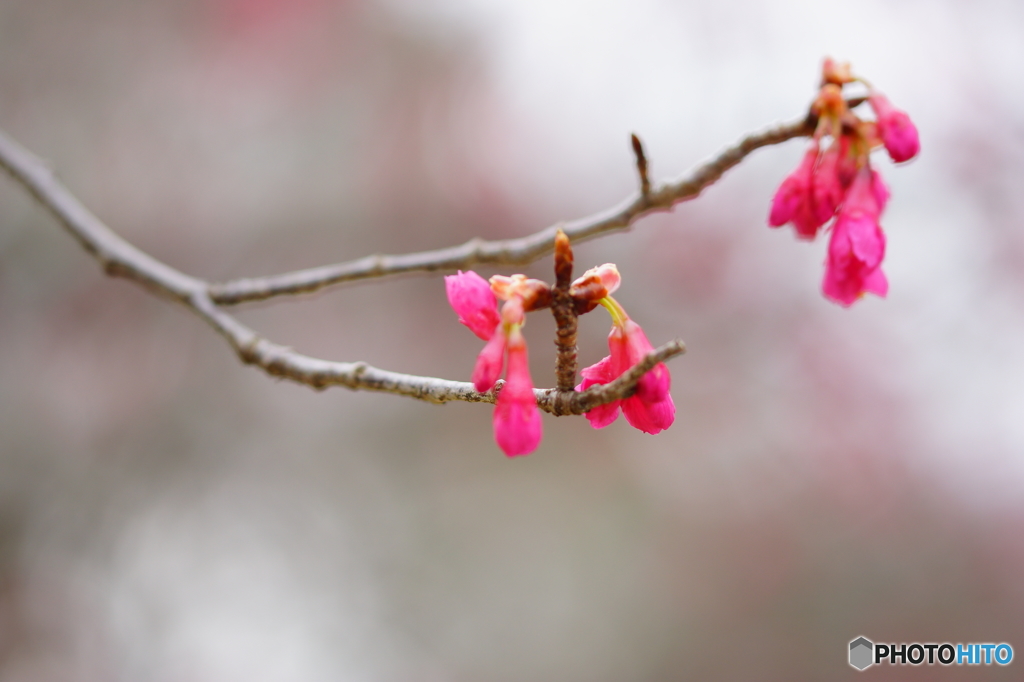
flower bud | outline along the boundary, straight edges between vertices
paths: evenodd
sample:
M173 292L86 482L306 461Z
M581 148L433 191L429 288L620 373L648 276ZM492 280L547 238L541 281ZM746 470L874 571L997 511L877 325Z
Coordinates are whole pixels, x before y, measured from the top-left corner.
M842 85L853 81L850 64L849 62L837 62L830 57L823 61L822 76L822 84L829 84Z
M598 301L615 292L621 284L621 277L615 264L607 263L588 270L573 282L569 293L579 301Z
M464 273L460 270L457 274L445 277L446 293L451 306L459 316L459 321L466 326L481 339L487 340L492 337L499 322L496 299L488 282L475 272L469 271Z
M884 145L893 161L898 163L912 159L919 153L920 147L919 135L917 130L907 113L894 107L885 96L880 93L872 91L869 97L869 101L876 114L878 130Z

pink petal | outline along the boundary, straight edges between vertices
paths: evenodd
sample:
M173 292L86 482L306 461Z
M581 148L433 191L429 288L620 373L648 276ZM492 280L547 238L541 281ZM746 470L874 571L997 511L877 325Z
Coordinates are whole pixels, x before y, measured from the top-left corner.
M613 372L612 356L607 356L597 363L581 370L582 382L576 387L576 391L583 391L596 384L606 384L618 377ZM619 413L620 401L615 401L599 406L584 414L593 428L601 429L616 421Z
M655 402L645 402L638 396L634 396L622 401L622 410L625 417L632 426L648 434L656 434L665 429L669 428L674 421L675 413L675 407L671 395L666 395L665 399Z
M605 384L615 379L619 375L614 373L614 369L611 356L607 356L594 365L582 369L581 372L583 379L580 390L585 390L595 384Z
M870 95L869 101L876 113L878 129L885 147L893 161L898 163L912 159L920 152L919 133L907 113L894 107L884 95L876 92Z
M829 245L825 274L822 287L827 298L847 307L869 292L884 296L888 289L888 283L880 268L885 253L885 237L877 221L879 191L871 171L866 169L857 176L833 229Z
M773 227L778 227L792 221L804 199L806 188L791 176L786 178L773 197L768 224Z
M654 403L663 400L669 393L671 381L669 370L663 363L660 363L642 377L637 385L636 395L645 402ZM654 349L640 326L631 320L627 320L623 327L623 331L626 341L626 357L625 364L627 369L640 363Z
M611 424L617 420L619 414L621 401L615 401L599 406L585 413L584 415L594 429L601 429Z
M883 298L887 295L888 289L888 280L880 268L873 271L864 279L863 288L866 293L873 293Z
M846 193L846 188L840 177L839 170L841 156L845 153L845 145L836 140L822 156L821 160L812 177L810 196L816 225L814 229L830 220L843 200Z
M872 170L872 188L877 208L877 212L876 217L880 217L890 197L890 192L881 175L877 172Z
M874 269L881 263L885 252L885 241L884 234L876 221L867 215L860 214L846 220L847 224L848 237L852 255L868 269Z
M492 389L500 376L503 365L506 338L503 333L495 333L479 354L472 374L471 379L477 391L485 392Z
M799 166L782 183L774 196L769 217L769 226L778 227L794 220L797 216L806 202L808 193L810 189L811 178L818 155L818 146L815 142L810 149L806 152Z

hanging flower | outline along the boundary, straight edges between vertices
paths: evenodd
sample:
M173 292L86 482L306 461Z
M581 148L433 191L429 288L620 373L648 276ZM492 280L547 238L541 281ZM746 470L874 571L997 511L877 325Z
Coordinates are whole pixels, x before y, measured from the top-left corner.
M498 395L493 420L495 440L508 457L530 454L537 448L542 438L542 421L533 391L533 386L529 370L527 351L524 337L516 326L512 330L508 339L508 369L505 383Z
M669 370L662 362L641 377L633 396L596 407L585 414L594 428L603 428L616 420L620 409L632 426L649 434L656 434L670 426L674 421L675 407L669 391L671 380ZM577 390L582 391L596 384L607 384L643 360L653 349L641 327L630 319L618 302L609 296L599 301L612 315L613 325L608 338L610 355L595 364L580 371L583 379Z
M888 292L888 282L881 268L886 242L879 220L889 193L878 173L866 166L855 178L832 231L826 263L826 270L823 283L823 291L828 298L844 306L849 306L867 293L873 293L883 298Z
M542 434L540 411L537 407L529 371L526 343L520 329L525 322L525 304L534 305L550 294L547 284L518 275L493 277L489 283L476 273L459 271L457 275L447 276L445 280L449 302L463 324L487 342L477 358L471 378L476 390L482 393L493 389L501 375L507 353L508 366L505 384L498 395L493 422L496 442L508 456L524 455L534 451L540 442ZM498 314L497 298L505 300Z
M878 130L884 145L893 161L898 163L913 159L920 151L920 144L918 131L907 113L893 106L887 97L876 91L872 91L868 99L876 115Z
M871 167L870 152L884 146L895 163L907 161L919 154L920 144L917 129L905 112L894 107L885 96L872 88L864 79L853 75L848 65L826 58L822 70L822 85L811 107L812 120L817 121L811 145L797 169L784 180L773 199L768 222L773 228L792 222L799 238L813 239L824 224L836 217L831 229L823 288L826 297L847 307L868 293L886 296L889 283L881 269L886 241L879 220L889 195L881 176ZM876 121L863 120L854 112L843 95L843 86L858 81L868 87L867 101L875 112ZM830 138L830 145L821 153L822 143ZM860 97L855 106L865 99Z

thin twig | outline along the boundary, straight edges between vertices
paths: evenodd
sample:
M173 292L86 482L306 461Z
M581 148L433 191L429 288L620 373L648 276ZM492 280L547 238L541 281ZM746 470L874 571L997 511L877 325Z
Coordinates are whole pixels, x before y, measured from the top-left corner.
M637 135L634 132L631 136L631 143L634 153L636 161L636 165L640 181L640 191L642 197L647 197L650 192L650 181L648 175L648 164L642 143Z
M612 209L586 218L553 226L522 238L494 241L475 238L459 246L402 255L371 255L357 260L265 277L239 279L211 285L209 294L219 305L231 305L249 301L262 300L281 295L309 293L336 284L413 272L447 271L470 268L480 263L514 265L528 264L552 252L557 231L561 228L574 244L610 232L628 230L637 219L653 212L670 210L675 204L694 198L756 149L813 133L813 119L807 117L798 121L775 125L761 132L752 133L679 179L667 182L647 194L636 193Z
M95 257L108 275L130 279L157 293L178 302L196 314L226 339L242 361L259 367L267 373L319 389L337 385L356 390L372 390L399 394L437 403L455 401L495 403L498 388L485 394L477 392L471 383L397 373L376 368L361 362L335 362L310 357L264 339L217 305L206 281L187 275L141 251L120 237L95 216L64 187L47 164L23 148L0 131L0 164L48 209L80 244ZM585 392L536 389L540 408L557 415L580 414L594 407L626 396L633 391L642 374L657 363L682 352L681 342L671 342L651 353L647 360L606 386L595 387Z

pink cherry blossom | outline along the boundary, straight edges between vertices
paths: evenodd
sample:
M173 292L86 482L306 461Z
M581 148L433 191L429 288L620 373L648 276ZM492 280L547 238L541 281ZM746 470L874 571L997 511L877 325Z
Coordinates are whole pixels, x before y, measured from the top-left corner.
M869 97L869 101L876 114L878 130L884 145L893 161L898 163L912 159L919 153L920 147L919 135L917 130L907 113L893 106L886 96L872 90Z
M603 428L616 420L620 407L630 425L649 434L655 434L669 427L674 422L675 410L674 403L669 392L671 379L668 368L660 363L642 377L633 396L594 408L585 415L594 428ZM608 339L610 354L599 362L582 370L583 381L576 389L582 391L596 384L607 384L641 361L653 348L641 327L629 318L614 324Z
M769 217L769 226L777 227L792 222L799 238L810 240L815 237L820 227L830 220L843 199L846 190L842 175L848 144L844 139L834 141L825 153L820 152L819 142L815 140L804 156L798 168L785 179L774 196Z
M856 176L833 228L828 250L823 288L824 293L828 298L848 307L868 292L884 297L888 290L888 282L881 269L886 243L879 219L889 193L878 174L866 166Z
M517 328L513 330L508 339L508 369L504 386L499 393L493 418L494 434L498 444L508 457L529 454L537 448L542 438L542 424L540 412L537 407L530 375L525 340Z
M445 277L446 292L451 306L459 316L459 321L480 338L486 341L491 339L500 321L497 308L497 301L489 283L472 270L464 273L460 270L458 274Z
M581 370L582 381L575 389L579 391L584 391L594 385L599 384L607 384L622 374L626 368L618 369L618 363L614 361L612 356L607 356L597 363ZM593 428L599 429L609 425L617 419L620 409L621 399L594 408L584 414ZM615 360L619 359L618 355Z
M814 237L820 224L812 212L808 198L811 187L812 178L818 155L818 145L816 141L805 154L798 168L783 181L773 199L769 219L769 226L778 227L790 222L794 223L798 236L809 239Z

